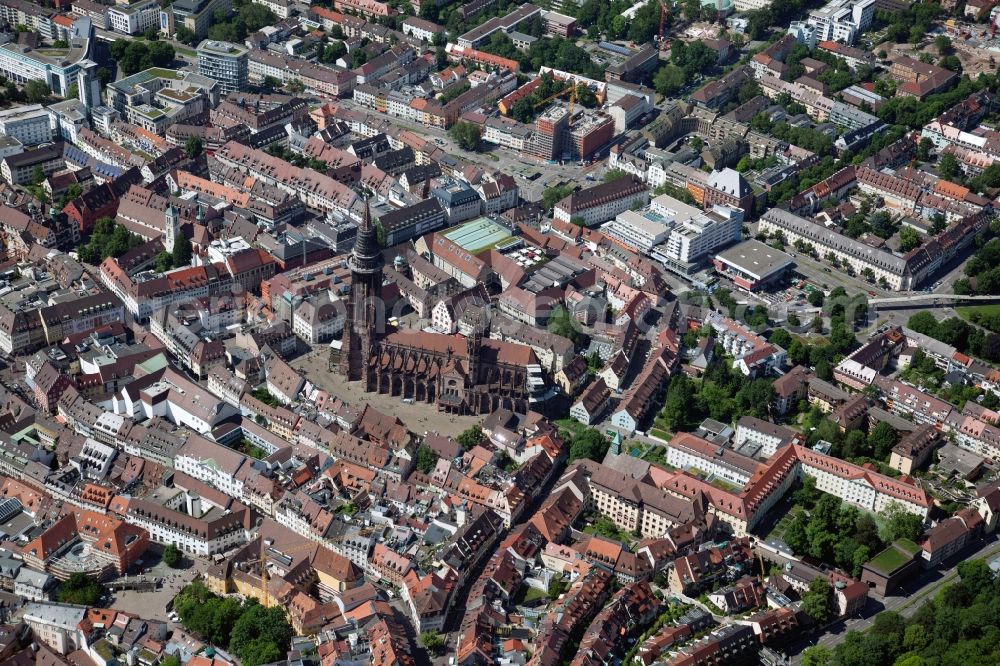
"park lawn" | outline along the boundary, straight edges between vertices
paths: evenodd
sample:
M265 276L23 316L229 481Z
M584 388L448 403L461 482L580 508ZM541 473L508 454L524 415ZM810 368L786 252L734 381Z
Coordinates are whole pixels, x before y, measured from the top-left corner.
M673 437L669 431L659 428L654 428L649 431L650 436L651 435L668 441Z
M985 315L1000 315L1000 304L993 304L989 305L971 306L966 306L955 308L956 312L965 320L969 320L972 313L977 311Z
M547 598L547 593L543 591L533 587L529 586L526 593L524 597L523 603L529 603L539 599Z

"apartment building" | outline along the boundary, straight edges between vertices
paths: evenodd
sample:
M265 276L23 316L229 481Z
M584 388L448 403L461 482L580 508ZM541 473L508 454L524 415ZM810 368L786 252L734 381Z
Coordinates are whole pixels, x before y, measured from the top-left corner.
M599 377L588 386L580 395L578 399L570 408L570 416L584 425L590 425L598 421L606 411L610 404L611 393L604 379Z
M761 217L759 229L769 233L780 232L784 234L787 243L792 244L800 240L812 244L821 256L832 254L844 265L849 266L857 275L869 268L874 274L876 280L884 279L892 290L908 290L916 287L919 280L915 278L912 267L906 258L896 256L888 252L847 237L833 230L780 209L775 208L768 211Z
M444 32L444 28L436 23L414 16L410 16L403 21L402 28L403 33L414 37L427 43L432 43L436 36Z
M666 195L661 195L652 201L650 209L662 216L669 228L669 233L664 244L654 249L652 256L662 262L667 268L683 274L689 274L702 265L713 252L739 241L742 236L742 227L745 212L738 207L715 205L708 211L702 211Z
M234 141L228 143L215 153L215 157L223 166L234 168L237 172L252 176L269 185L273 185L293 195L300 197L306 206L325 212L336 212L351 216L357 196L349 187L330 177L312 170L298 168L261 150L254 149Z
M806 22L815 28L816 32L815 39L819 41L830 41L853 45L858 35L868 30L871 26L875 14L876 0L832 0L821 8L810 12Z
M527 2L504 16L490 19L473 29L457 37L457 43L460 47L474 49L487 42L494 33L501 31L508 35L515 30L521 23L534 17L543 15L541 8Z
M39 104L17 106L0 112L0 135L15 139L25 146L31 146L51 141L53 136L50 120L50 116L46 109Z
M254 49L250 52L248 60L248 76L250 83L259 84L268 76L284 83L294 80L300 81L309 92L337 97L344 97L350 95L354 87L356 76L352 70L338 70L287 55L265 50Z
M195 435L189 438L177 452L174 459L174 467L177 471L208 484L231 497L240 498L243 493L243 484L239 477L240 468L251 463L246 456L232 449L199 436Z
M914 470L921 468L931 456L934 449L941 440L941 432L931 424L924 424L906 435L893 447L888 465L904 474L912 474ZM956 441L963 440L963 435L956 435ZM981 436L982 431L974 428L969 432L978 432ZM957 424L960 430L962 424ZM995 440L1000 442L1000 436Z
M0 162L0 175L9 183L13 185L31 184L37 167L46 177L65 168L66 162L63 154L65 145L61 141L32 150L6 156Z
M759 472L762 465L751 458L726 447L717 445L689 433L678 433L669 442L666 447L667 462L674 467L680 469L694 468L722 479L738 486L745 486L753 476Z
M796 440L796 433L782 426L750 416L743 416L737 423L733 441L735 449L746 452L754 457L767 459L774 455L778 449Z
M87 612L86 606L48 602L26 603L22 609L22 619L31 629L34 637L61 655L66 655L87 646L87 639L82 629Z
M585 226L590 226L611 220L631 208L637 203L645 206L649 201L649 194L646 184L633 176L628 176L611 182L598 185L572 194L556 204L554 210L554 219L566 222L578 222Z
M23 25L40 34L45 38L50 40L57 39L57 25L53 20L56 14L54 10L23 0L4 0L0 5L0 17L12 26Z
M787 357L786 351L780 347L769 342L742 324L713 311L705 319L704 323L712 328L718 341L734 359L733 366L748 376L759 376L768 374L775 369L783 366Z
M910 483L906 483L830 456L824 455L805 447L794 445L795 452L800 462L802 474L815 478L817 489L835 495L844 501L876 513L882 512L892 504L897 504L906 511L926 519L933 504L933 499L927 491Z

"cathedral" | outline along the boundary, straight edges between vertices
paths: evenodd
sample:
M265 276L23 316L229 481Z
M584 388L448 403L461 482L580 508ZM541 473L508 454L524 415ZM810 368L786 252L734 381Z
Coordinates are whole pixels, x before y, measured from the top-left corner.
M366 207L348 262L352 280L346 306L346 313L339 359L330 361L348 381L362 381L366 390L437 405L439 411L456 414L487 414L503 407L522 414L529 410L528 366L539 364L534 352L529 346L489 339L479 330L468 337L409 330L386 331L385 309L380 297L383 280L384 259L376 237L376 231Z

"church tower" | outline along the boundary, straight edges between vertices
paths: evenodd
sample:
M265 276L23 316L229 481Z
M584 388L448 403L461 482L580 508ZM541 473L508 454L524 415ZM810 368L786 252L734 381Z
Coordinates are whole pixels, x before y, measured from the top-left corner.
M383 281L383 256L377 239L375 227L370 218L370 208L366 202L364 217L358 228L354 245L348 261L352 282L346 305L346 314L342 336L339 370L348 380L363 380L370 391L370 376L366 369L378 336L384 330L385 322L380 319L384 314L384 308L381 302L381 289Z
M170 203L165 212L165 224L164 247L167 252L173 252L174 246L180 234L180 220L178 210Z

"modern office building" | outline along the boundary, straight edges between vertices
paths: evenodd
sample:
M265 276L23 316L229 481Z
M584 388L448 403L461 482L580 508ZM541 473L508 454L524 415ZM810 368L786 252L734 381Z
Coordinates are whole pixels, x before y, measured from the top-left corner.
M85 37L74 37L69 40L69 48L32 48L24 44L10 43L0 46L0 75L18 84L24 84L32 80L43 80L55 94L67 98L71 86L77 82L77 74L88 60L91 40Z
M218 104L223 83L215 79L181 70L151 68L108 84L106 90L107 105L115 110L126 120L151 132L162 135L168 126L181 122L190 117L205 113Z
M248 84L248 49L240 45L214 40L205 40L197 47L199 74L219 81L222 85L221 94L226 95L232 92L245 91Z
M159 29L159 20L160 10L158 0L142 0L131 4L118 4L108 9L108 19L112 29L116 32L129 35L140 34L151 28Z
M183 26L194 32L197 37L205 37L215 12L221 11L228 13L232 7L232 0L177 0L169 6L169 10L172 14L174 26Z

